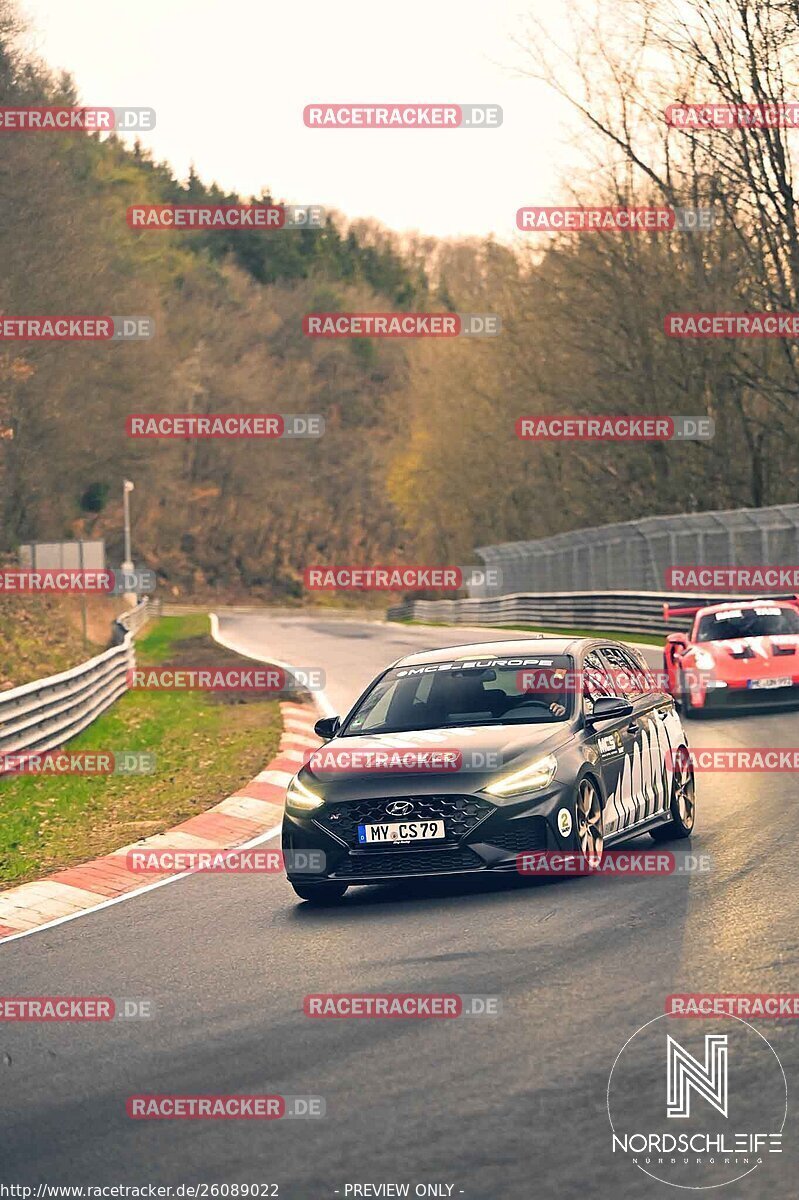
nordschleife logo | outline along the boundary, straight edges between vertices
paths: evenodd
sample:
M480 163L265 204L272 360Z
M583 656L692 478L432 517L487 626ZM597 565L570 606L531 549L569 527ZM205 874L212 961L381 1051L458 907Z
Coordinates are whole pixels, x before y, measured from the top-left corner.
M611 1130L611 1154L628 1158L632 1165L650 1177L681 1189L700 1190L724 1186L751 1174L772 1154L781 1153L783 1131L787 1116L787 1084L784 1070L772 1046L751 1024L733 1016L692 1022L665 1014L645 1024L628 1039L613 1063L607 1087L607 1107Z

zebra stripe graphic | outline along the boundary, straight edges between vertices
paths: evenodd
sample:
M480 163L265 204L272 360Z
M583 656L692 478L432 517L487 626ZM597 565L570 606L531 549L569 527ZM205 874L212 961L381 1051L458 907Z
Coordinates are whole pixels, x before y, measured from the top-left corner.
M620 765L618 778L611 799L619 818L619 830L635 824L668 808L670 801L673 776L673 765L670 761L671 753L683 741L680 721L672 710L663 720L654 709L640 718L641 729L630 752L624 754Z

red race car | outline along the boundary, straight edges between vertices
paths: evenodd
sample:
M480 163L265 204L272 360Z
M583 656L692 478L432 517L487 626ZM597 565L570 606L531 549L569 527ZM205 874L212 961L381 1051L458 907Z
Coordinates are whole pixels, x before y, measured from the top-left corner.
M703 607L674 607L664 604L664 619L667 624L675 617L694 616L691 633L668 634L664 651L664 664L670 693L681 703L684 717L701 711L779 706L799 702L799 597L726 602Z

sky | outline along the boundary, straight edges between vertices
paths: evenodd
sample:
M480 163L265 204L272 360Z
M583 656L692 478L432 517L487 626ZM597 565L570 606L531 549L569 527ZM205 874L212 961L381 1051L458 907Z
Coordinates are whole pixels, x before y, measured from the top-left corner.
M192 163L202 179L249 196L269 187L276 199L337 209L351 219L372 218L393 229L447 237L494 234L504 240L515 236L515 213L520 206L568 203L559 184L566 172L568 106L540 82L522 76L523 55L511 39L523 35L528 12L557 23L564 9L554 0L405 0L397 7L383 0L299 0L294 4L272 4L265 0L18 0L31 26L26 43L53 67L68 69L75 77L83 104L101 106L144 106L156 109L157 127L141 139L183 179ZM505 116L501 128L477 130L307 130L302 108L313 102L348 103L377 101L501 104Z

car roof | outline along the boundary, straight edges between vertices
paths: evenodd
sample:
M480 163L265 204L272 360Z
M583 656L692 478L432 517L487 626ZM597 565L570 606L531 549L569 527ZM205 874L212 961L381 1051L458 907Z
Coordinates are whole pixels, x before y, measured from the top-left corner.
M393 666L421 665L434 662L467 660L474 657L496 657L545 656L575 653L582 647L592 645L597 640L577 637L543 637L536 637L468 643L451 646L443 646L408 655L396 661Z

